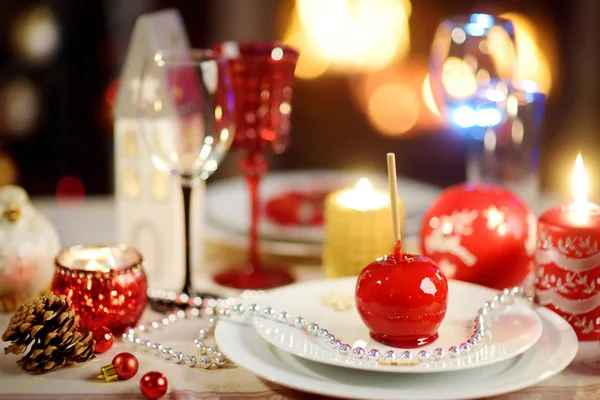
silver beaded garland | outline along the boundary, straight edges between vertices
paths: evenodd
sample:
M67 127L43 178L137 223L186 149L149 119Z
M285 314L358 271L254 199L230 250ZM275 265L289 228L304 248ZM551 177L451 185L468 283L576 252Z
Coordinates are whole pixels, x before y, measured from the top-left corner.
M139 325L135 328L131 328L122 335L122 339L136 346L140 346L143 351L151 350L156 355L180 364L184 363L190 367L200 366L205 369L213 367L220 368L226 364L226 358L216 347L206 346L204 342L213 332L219 318L237 317L245 313L277 321L305 331L314 336L321 338L342 356L349 356L358 360L366 359L370 361L395 360L398 356L401 360L410 361L416 357L421 363L443 361L448 357L453 358L469 355L490 338L491 317L504 307L513 303L516 296L528 299L521 287L506 288L490 301L484 303L473 320L473 329L468 339L456 346L452 346L447 349L437 348L431 353L422 350L415 354L410 351L404 351L397 356L393 350L386 351L382 356L377 349L366 350L361 347L352 348L349 344L343 343L326 329L313 322L308 325L305 318L299 316L295 318L285 311L278 313L271 307L262 308L256 304L245 305L239 304L222 306L231 300L223 301L208 300L208 307L200 297L193 298L178 296L174 293L170 292L154 291L149 291L149 296L161 300L175 300L193 307L186 311L180 310L167 316L161 320L153 321L147 325ZM192 316L201 318L203 314L208 316L208 326L199 330L194 343L201 356L198 360L192 353L187 355L169 348L164 348L162 344L141 339L137 334L159 330L179 320ZM204 308L198 307L204 304Z
M212 360L208 357L207 356L203 356L200 360L199 363L200 367L204 369L208 369L212 364Z
M188 355L187 357L186 355L185 361L186 365L190 367L194 367L196 365L197 361L196 357L193 355Z
M271 307L267 307L263 309L263 315L266 317L271 317L275 312L275 310Z
M175 362L175 363L179 364L183 362L184 360L184 354L181 352L175 352L172 357Z
M279 321L283 323L289 323L291 316L290 314L286 312L283 312L279 314Z
M345 356L351 353L352 349L352 347L348 344L343 344L339 346L339 352L340 354Z
M418 352L417 356L420 362L424 362L428 361L430 356L428 352L424 350L422 350Z
M433 355L436 361L439 361L444 359L446 355L446 351L442 348L437 348L433 351Z
M173 352L172 348L164 348L162 351L163 358L167 359L167 360L172 358L172 354Z
M159 343L154 343L152 347L154 354L158 356L162 353L163 347L163 345Z
M185 364L190 367L194 367L199 365L203 368L222 367L227 363L227 359L224 354L220 353L216 347L206 347L204 340L210 336L216 325L217 319L213 314L215 310L208 307L202 310L205 315L211 315L208 319L208 327L198 330L198 337L194 339L195 346L202 357L203 362L199 362L195 355L191 354L187 354L170 348L165 348L161 343L153 343L148 340L143 340L137 335L140 333L145 333L158 330L161 327L167 326L180 320L184 320L192 316L201 316L201 310L197 308L190 309L186 311L179 310L167 316L161 320L154 321L147 325L140 325L135 328L131 328L121 336L124 340L140 347L142 351L151 351L157 356L162 356L165 360L170 360L178 364ZM237 307L233 313L235 315L240 315L245 311L243 307ZM228 309L217 313L222 316L230 316L232 313Z
M468 342L464 342L460 344L459 349L461 354L466 355L470 353L472 349L472 347Z
M361 359L363 358L365 354L365 350L361 347L356 347L352 350L352 354L355 359Z
M299 329L303 329L305 326L306 322L305 318L301 317L296 317L296 318L294 321L294 326Z
M455 358L459 356L460 355L460 351L458 347L459 346L451 346L448 351L450 357Z
M380 356L380 352L376 349L372 349L368 351L368 359L372 361L378 361Z
M233 306L232 307L232 311L234 315L242 315L245 309L243 305L241 304L237 304Z

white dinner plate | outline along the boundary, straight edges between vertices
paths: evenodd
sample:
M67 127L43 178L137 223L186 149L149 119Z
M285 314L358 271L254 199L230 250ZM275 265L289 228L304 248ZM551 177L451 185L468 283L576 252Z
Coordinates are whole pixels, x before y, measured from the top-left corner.
M456 358L448 358L443 361L401 366L382 365L375 362L340 355L338 351L330 349L322 338L312 336L304 331L274 320L255 317L253 323L259 335L275 347L306 359L336 366L363 370L396 373L435 373L470 369L501 362L525 352L537 342L542 333L542 324L538 315L526 300L517 298L495 321L490 341L469 355ZM284 310L294 316L303 316L309 322L314 321L345 343L368 350L376 348L383 354L388 350L395 350L398 354L404 350L383 345L372 340L355 307L342 311L337 311L332 307L324 305L323 298L332 293L353 300L356 277L298 283L268 292L258 303L263 307L274 305L278 314ZM414 354L421 350L426 350L431 354L438 347L445 349L465 341L471 333L474 318L478 309L497 294L495 290L469 283L449 279L449 297L447 313L438 331L440 337L431 344L412 350Z
M262 253L287 257L296 257L321 258L323 247L321 243L315 243L271 240L260 238L260 248ZM245 235L221 229L218 229L212 226L207 226L205 231L208 238L220 243L226 243L227 246L239 249L246 249L248 246L248 237ZM403 249L407 252L415 254L420 254L419 236L412 236L403 239Z
M261 200L263 203L274 196L291 191L308 191L320 189L335 190L355 186L360 178L367 177L376 189L387 191L387 179L385 175L363 174L350 172L314 170L316 171L272 172L266 175L260 187ZM207 224L214 230L233 233L246 236L250 222L249 213L249 203L246 185L242 177L238 177L209 184L207 188L206 206ZM398 182L398 189L405 206L406 217L404 232L408 236L419 233L422 216L429 205L440 194L440 188L412 180L400 178ZM260 225L259 232L261 239L277 242L302 242L314 244L321 244L325 235L323 226L283 226L269 221L263 218Z
M565 320L550 310L542 308L537 311L542 320L543 332L539 341L527 352L500 363L467 371L460 371L435 374L393 374L354 370L326 365L300 358L274 347L260 337L252 326L226 321L219 322L215 334L221 351L237 364L262 378L293 389L329 396L357 399L386 400L427 400L480 398L508 393L531 386L551 377L566 368L576 355L578 344L575 333Z

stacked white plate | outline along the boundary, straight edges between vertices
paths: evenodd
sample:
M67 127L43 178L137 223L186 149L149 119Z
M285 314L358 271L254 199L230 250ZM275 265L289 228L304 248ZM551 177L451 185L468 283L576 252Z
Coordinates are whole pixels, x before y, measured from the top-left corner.
M211 238L244 249L248 244L248 232L250 221L248 192L243 178L239 177L208 184L206 204L207 229ZM387 176L337 171L317 171L279 172L270 172L261 184L260 191L262 203L276 196L292 191L308 193L319 189L336 190L355 186L360 178L368 178L375 189L387 191ZM325 232L322 226L283 226L269 221L263 217L259 229L262 251L272 254L286 256L320 257ZM422 217L427 208L441 192L439 188L419 182L401 178L398 182L399 193L405 205L406 219L403 232L405 236L414 236L419 232Z
M537 308L524 299L516 298L495 320L489 340L468 355L417 364L392 366L344 355L327 344L323 337L315 336L275 318L254 317L248 325L230 321L221 321L216 328L216 339L222 352L239 365L263 378L294 389L330 396L357 399L462 399L486 397L514 391L536 384L558 373L568 366L576 355L578 343L575 333L565 320L545 308ZM273 306L277 316L282 311L318 323L353 347L360 346L366 350L377 348L381 354L392 349L398 354L405 349L394 349L373 341L354 307L343 309L329 306L325 298L336 295L340 300L353 298L356 278L340 279L300 283L272 291L251 301L262 307ZM492 289L458 281L450 281L448 311L439 331L439 338L433 343L417 350L431 351L435 348L445 348L458 344L469 336L474 316L483 303L492 299L497 293Z

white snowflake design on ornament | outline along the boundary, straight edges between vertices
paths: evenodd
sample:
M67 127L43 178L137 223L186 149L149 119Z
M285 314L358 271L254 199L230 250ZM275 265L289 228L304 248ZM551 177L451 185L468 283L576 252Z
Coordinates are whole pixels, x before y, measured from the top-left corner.
M453 255L462 261L466 266L471 267L477 263L477 257L461 244L461 237L472 235L473 231L472 225L474 220L479 216L478 210L463 210L461 211L456 211L449 215L440 216L436 226L432 226L432 230L430 234L425 237L424 246L428 253L447 253Z
M506 234L508 230L508 224L506 220L506 214L495 206L491 206L484 211L483 210L483 215L487 220L487 226L486 224L488 230L496 230L502 235Z

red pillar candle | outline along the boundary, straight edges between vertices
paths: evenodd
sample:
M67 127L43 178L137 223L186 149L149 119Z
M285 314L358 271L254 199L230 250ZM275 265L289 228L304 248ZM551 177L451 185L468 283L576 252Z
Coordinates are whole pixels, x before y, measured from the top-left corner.
M535 296L537 302L558 313L570 323L581 341L600 340L600 206L587 202L587 184L581 156L578 156L572 183L575 200L573 204L560 206L549 210L540 216L538 221L537 246L535 257Z

